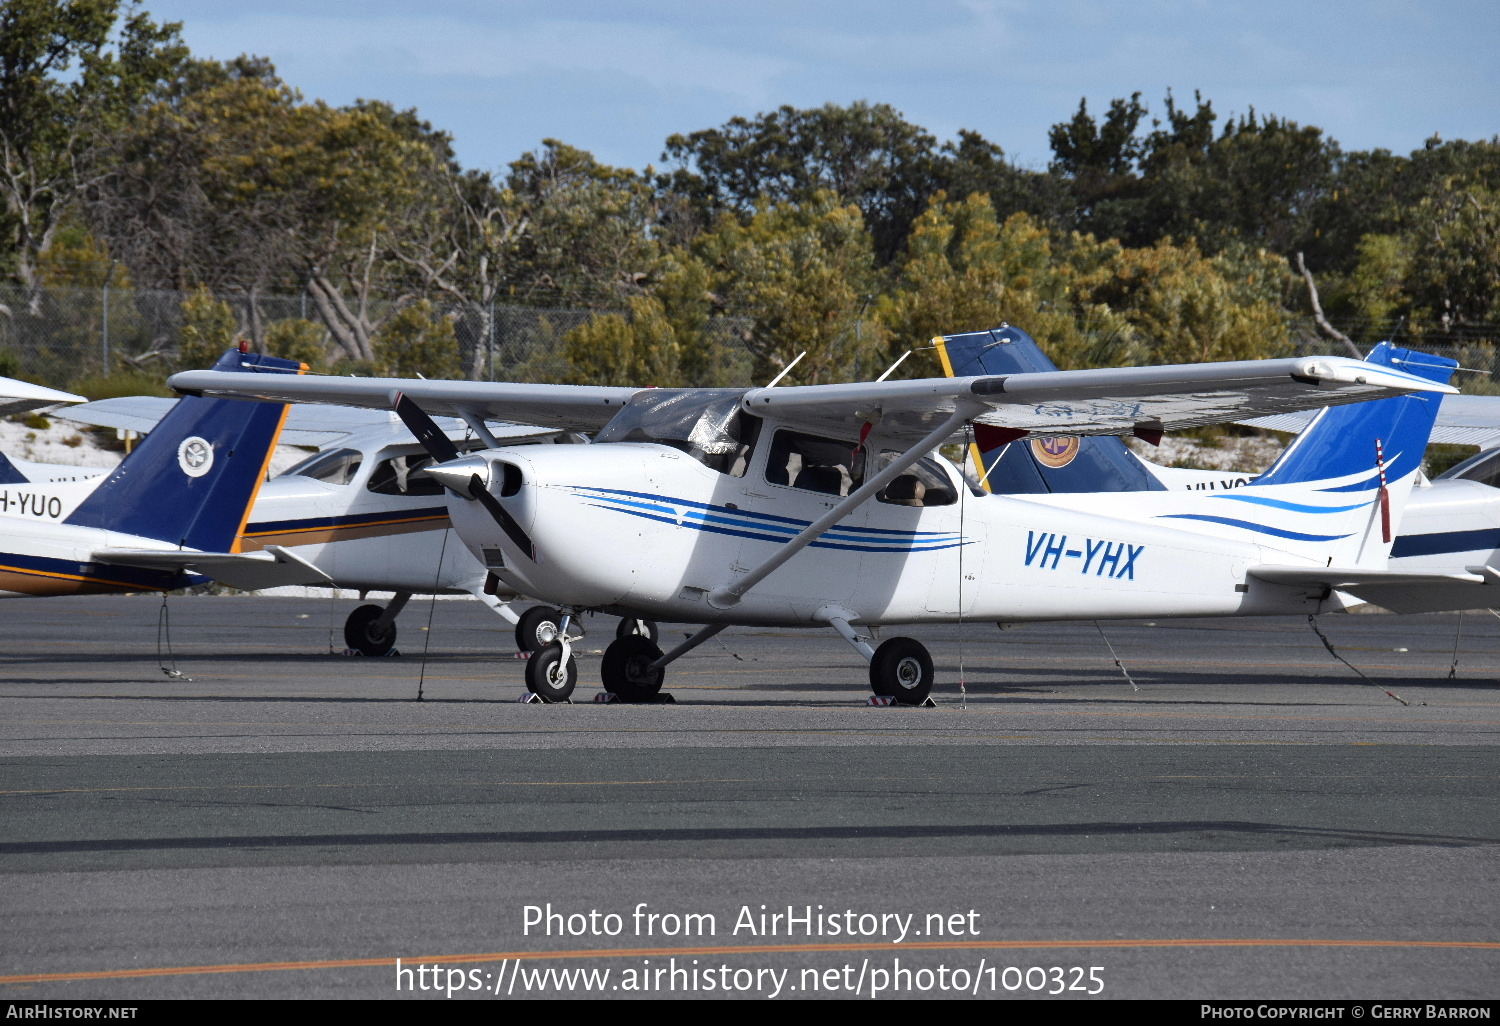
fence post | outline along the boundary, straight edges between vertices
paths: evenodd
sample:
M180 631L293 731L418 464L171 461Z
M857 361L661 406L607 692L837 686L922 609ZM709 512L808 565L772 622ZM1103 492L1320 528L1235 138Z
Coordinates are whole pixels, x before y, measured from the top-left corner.
M110 372L109 323L109 277L107 277L102 289L101 357L102 373L107 376ZM112 276L113 266L111 266L110 276Z

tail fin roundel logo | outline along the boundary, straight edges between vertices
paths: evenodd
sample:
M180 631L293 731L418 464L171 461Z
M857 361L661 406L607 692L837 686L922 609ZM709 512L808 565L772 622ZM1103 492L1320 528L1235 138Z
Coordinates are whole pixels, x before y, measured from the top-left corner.
M1052 469L1056 469L1069 465L1081 449L1079 437L1069 437L1054 437L1035 439L1031 442L1032 451L1038 462Z
M214 452L211 444L203 438L196 436L191 436L182 440L178 448L177 457L178 465L184 474L192 478L202 477L210 471L214 462Z

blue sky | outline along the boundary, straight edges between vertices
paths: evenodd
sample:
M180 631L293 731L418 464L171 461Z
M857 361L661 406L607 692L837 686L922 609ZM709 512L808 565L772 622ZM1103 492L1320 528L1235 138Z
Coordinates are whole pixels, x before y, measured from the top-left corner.
M459 159L467 167L500 168L549 136L591 151L604 162L628 166L659 165L664 139L786 104L803 107L860 100L889 103L943 140L968 127L997 143L1025 167L1046 166L1048 126L1070 118L1082 96L1096 112L1137 90L1155 115L1168 88L1184 103L1199 89L1221 116L1254 109L1321 127L1347 149L1385 148L1406 153L1430 137L1479 139L1500 134L1500 0L1258 0L1132 0L933 0L922 2L835 0L301 0L144 0L156 20L183 22L183 35L196 55L226 58L248 52L272 58L285 79L311 97L342 105L364 96L411 108L454 137Z

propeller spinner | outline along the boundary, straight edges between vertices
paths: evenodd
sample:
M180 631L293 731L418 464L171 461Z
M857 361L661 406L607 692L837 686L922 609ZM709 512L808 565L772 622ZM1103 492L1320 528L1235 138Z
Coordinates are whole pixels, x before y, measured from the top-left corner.
M457 448L442 429L412 400L402 393L396 393L393 399L394 410L435 462L427 468L427 473L455 495L481 504L516 546L530 559L536 560L535 546L529 535L488 489L489 464L480 456L461 457Z

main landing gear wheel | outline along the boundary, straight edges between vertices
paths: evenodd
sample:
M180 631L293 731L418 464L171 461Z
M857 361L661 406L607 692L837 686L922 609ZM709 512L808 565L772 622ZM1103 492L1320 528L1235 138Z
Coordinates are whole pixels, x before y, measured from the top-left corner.
M659 634L657 625L654 621L627 617L621 620L617 626L616 637L638 636L646 638L654 643L659 640Z
M365 656L384 656L394 647L397 631L395 623L391 622L381 627L376 627L375 622L385 611L380 605L368 604L356 608L347 619L343 630L347 647L358 651Z
M870 677L872 689L876 695L893 697L897 703L905 705L919 705L929 696L934 680L933 664L929 653L919 641L905 637L895 637L887 640L878 647L870 664Z
M652 669L651 664L663 655L661 649L649 638L636 634L626 634L609 645L603 654L601 666L601 677L605 689L628 702L642 702L651 700L661 691L665 667Z
M557 609L544 605L530 607L521 614L515 628L515 638L518 651L533 653L554 642L558 636L562 615Z
M525 679L528 690L549 703L565 701L576 687L577 672L576 661L570 654L565 661L561 642L553 642L534 651L526 664Z

